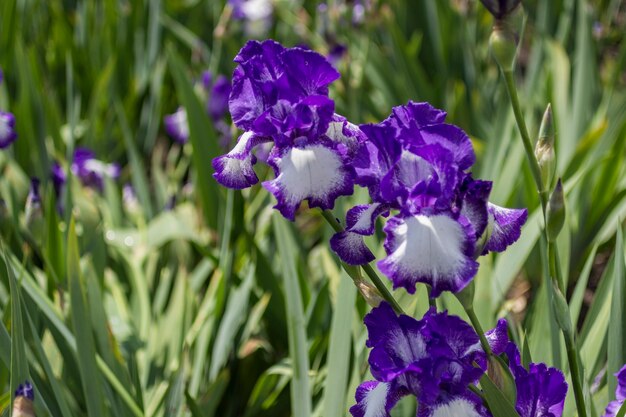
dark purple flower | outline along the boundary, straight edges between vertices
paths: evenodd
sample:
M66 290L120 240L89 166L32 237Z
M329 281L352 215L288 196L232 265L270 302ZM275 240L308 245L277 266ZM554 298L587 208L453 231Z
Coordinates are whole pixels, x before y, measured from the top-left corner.
M0 111L0 149L4 149L6 148L17 139L17 134L15 130L15 118L12 113Z
M95 154L90 150L86 148L77 148L74 153L73 160L71 167L72 172L80 179L83 185L93 187L102 192L105 178L116 179L120 174L120 166L114 163L107 164L99 160L95 159Z
M615 374L613 375L617 377L618 383L615 393L616 399L610 402L607 407L605 413L602 417L615 417L626 399L626 364Z
M467 389L468 384L477 382L484 370L474 364L486 366L486 357L480 346L478 337L471 327L460 318L443 313L429 311L421 321L404 315L397 316L388 304L382 303L366 316L364 320L368 330L367 346L372 348L369 358L371 372L376 381L367 381L358 388L356 397L357 403L350 410L353 416L389 416L389 411L402 396L415 395L419 402L418 416L474 415L488 416L475 394ZM466 414L444 414L452 410Z
M503 18L512 12L521 2L521 0L481 0L482 3L495 18L499 19Z
M336 68L338 68L339 64L347 52L347 46L338 43L331 48L329 52L327 57L330 63Z
M24 397L31 401L34 401L34 388L30 382L28 381L27 381L22 384L19 384L14 394L14 398L20 397Z
M519 351L516 345L510 342L505 351L509 359L509 366L514 377L517 391L516 409L521 417L561 417L568 386L562 373L558 369L549 367L542 363L530 363L527 371L521 364Z
M187 143L189 139L189 128L186 111L183 107L179 107L175 113L168 115L164 116L164 123L166 132L176 141L181 144Z
M61 194L63 188L67 182L67 178L66 173L62 166L58 162L54 162L51 168L51 177L55 194L59 198Z
M239 189L248 187L259 181L252 167L257 160L253 152L255 147L263 143L274 143L266 162L274 169L275 179L262 184L279 200L276 208L286 217L292 220L302 200L308 200L310 207L332 208L337 197L352 193L355 175L352 160L360 144L365 138L358 128L334 112L334 102L327 97L329 84L338 78L339 74L325 58L315 52L298 48L285 48L276 42L269 40L264 42L250 41L245 45L234 60L239 64L234 72L229 107L234 123L246 132L239 138L236 147L227 154L214 159L215 179L225 186Z

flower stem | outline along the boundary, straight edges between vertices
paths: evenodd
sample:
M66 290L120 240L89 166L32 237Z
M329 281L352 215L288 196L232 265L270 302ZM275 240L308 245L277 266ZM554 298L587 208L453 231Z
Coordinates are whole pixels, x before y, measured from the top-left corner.
M536 157L535 158L532 142L529 135L521 109L512 71L502 69L502 72L505 79L507 89L511 102L517 125L521 135L525 151L537 189L539 193L542 206L544 210L547 204L547 193L544 192L540 169Z
M544 189L539 166L535 156L533 147L525 122L521 109L512 71L501 68L503 74L518 128L520 132L525 151L539 195L545 224L548 199L548 190ZM579 417L587 417L582 387L583 385L583 371L580 366L579 359L576 350L575 336L574 332L567 334L568 332L562 329L566 345L566 349L574 388L574 393ZM548 243L548 258L550 274L557 283L559 289L564 293L563 282L560 269L557 264L558 257L556 244ZM544 231L547 240L547 230L544 226Z
M488 342L485 336L484 331L477 316L472 308L465 307L465 310L469 318L471 323L478 335L483 349L488 356L492 355L492 351Z
M376 272L370 264L364 264L359 266L361 266L381 295L393 308L398 314L405 314L401 307L387 288ZM339 223L330 210L322 210L321 213L324 218L337 233L345 231L344 229Z

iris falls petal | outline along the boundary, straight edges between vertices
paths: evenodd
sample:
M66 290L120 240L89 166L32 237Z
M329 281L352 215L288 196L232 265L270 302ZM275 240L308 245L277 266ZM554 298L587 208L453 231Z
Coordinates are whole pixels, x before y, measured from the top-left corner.
M385 246L388 256L378 263L380 270L392 280L395 288L403 287L410 293L414 293L416 282L428 283L432 288L432 296L436 297L444 290L457 292L464 288L476 273L478 265L472 258L474 247L473 229L463 217L456 219L446 213L432 215L418 214L405 217L395 217L389 220L384 229L387 235Z

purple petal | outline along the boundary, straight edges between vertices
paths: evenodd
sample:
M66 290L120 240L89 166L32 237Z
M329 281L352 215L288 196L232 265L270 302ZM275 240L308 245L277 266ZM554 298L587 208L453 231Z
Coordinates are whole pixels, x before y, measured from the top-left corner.
M252 166L256 163L256 159L252 152L253 148L257 145L268 141L265 137L258 136L251 132L246 132L240 136L236 146L227 154L216 158L211 162L216 172L212 175L219 183L228 188L239 189L250 187L258 182L258 178Z
M365 381L357 389L355 396L357 403L349 409L353 417L390 417L390 411L402 396L407 394L399 389L393 387L393 384L375 381Z
M375 257L364 242L362 235L347 231L337 233L331 238L330 243L331 248L339 257L342 261L350 265L361 265L366 264L374 260Z
M349 210L346 216L346 229L352 232L362 235L371 235L374 233L376 220L381 214L385 216L389 213L389 206L381 203L375 203L368 205L357 205Z
M328 85L340 77L339 73L328 61L325 57L313 51L306 50L299 48L290 48L285 51L282 57L284 62L285 76L280 81L281 97L285 98L298 97L302 97L310 95L328 95Z
M169 136L170 136L179 143L184 144L188 142L189 138L189 127L187 117L187 113L183 107L179 107L175 113L168 115L164 116L164 121L165 129Z
M564 403L567 391L567 384L563 375L558 369L548 367L543 363L538 364L530 363L528 374L516 378L517 395L516 410L520 413L520 417L560 417L563 412Z
M320 142L300 147L284 148L275 152L268 162L274 169L276 176L275 180L263 182L263 186L275 196L279 203L274 207L279 210L284 217L293 220L297 209L302 201L306 199L309 203L309 207L318 207L324 209L332 209L335 201L339 196L352 194L354 183L354 175L345 157L329 143Z
M406 105L393 107L392 115L383 122L399 129L407 129L409 130L435 124L439 124L444 122L446 117L446 112L435 108L433 106L426 102L417 103L410 100Z
M228 110L228 101L232 89L230 80L221 74L215 81L212 87L209 99L207 103L207 112L214 122L223 118L226 114Z
M616 399L621 401L626 400L626 365L625 365L614 375L616 376L618 380L618 384L616 388Z
M362 131L361 131L359 127L351 123L344 117L338 114L334 114L328 126L328 128L325 134L332 142L343 144L348 149L350 153L355 154L360 148L362 143L368 139Z
M472 144L466 133L461 129L456 126L448 124L439 124L424 127L421 131L421 137L425 144L438 144L451 151L454 156L454 162L458 165L459 169L464 170L472 166L475 161L475 156Z
M487 207L488 198L492 188L492 184L490 181L474 180L469 175L465 180L461 188L461 193L463 194L462 201L461 215L465 216L471 223L476 233L476 239L480 238L488 225L489 215Z
M489 222L492 228L491 234L485 247L483 254L489 251L502 252L510 245L517 241L521 234L521 228L527 219L527 209L510 209L501 207L488 202Z
M404 315L398 317L390 306L386 303L381 303L379 307L375 308L365 317L364 322L367 327L369 336L366 342L367 346L372 348L369 359L372 375L379 381L390 381L407 371L415 372L417 370L409 366L428 356L426 341L421 333L424 323ZM408 385L414 385L407 381L403 381Z
M495 327L485 333L486 338L494 354L497 355L504 353L509 341L507 330L507 323L506 319L501 318L503 319L499 319Z
M84 186L94 187L101 191L104 186L104 179L107 177L113 179L120 177L121 168L117 163L107 164L95 158L95 154L89 149L80 147L75 149L71 166L72 172L80 179Z
M0 149L4 149L6 148L17 139L17 134L15 130L15 118L12 113L0 111Z
M456 219L445 213L432 215L420 214L403 217L397 216L390 219L384 229L386 233L385 248L388 256L378 263L380 270L393 281L394 288L403 287L410 293L414 293L416 282L428 283L432 288L431 296L436 297L444 290L457 292L464 288L477 272L478 264L473 260L474 242L474 230L462 216Z
M616 417L624 401L622 400L616 400L609 402L609 403L606 408L605 412L606 413L601 416L604 417Z

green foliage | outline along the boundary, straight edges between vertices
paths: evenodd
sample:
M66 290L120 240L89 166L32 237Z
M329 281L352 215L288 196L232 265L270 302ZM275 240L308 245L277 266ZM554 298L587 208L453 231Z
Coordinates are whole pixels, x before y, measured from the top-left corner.
M224 151L205 109L205 94L196 84L204 69L230 76L235 55L247 38L243 22L231 19L223 1L131 0L119 2L8 0L0 1L0 64L5 76L0 88L0 109L15 112L19 139L0 155L0 195L8 208L0 214L2 265L0 269L0 415L8 415L15 386L27 378L36 386L36 416L343 416L354 402L355 387L369 377L363 317L369 309L327 246L332 231L315 211L300 210L293 225L272 211L273 199L260 185L244 191L223 190L212 178L211 159ZM356 123L379 122L396 106L410 100L427 101L448 111L448 119L469 133L477 151L476 177L495 181L491 201L502 206L529 208L529 219L518 242L506 252L483 257L476 283L476 313L486 329L507 316L526 363L530 358L560 367L569 378L562 341L548 301L552 290L548 269L540 267L545 251L540 203L499 71L487 51L492 18L476 1L377 1L361 25L352 24L350 10L323 15L313 1L276 0L274 22L267 35L289 46L303 43L326 54L337 41L348 46L348 53L337 65L343 77L331 88L338 112ZM626 12L619 1L530 0L513 17L513 29L522 36L515 75L531 137L536 137L545 106L552 103L556 141L556 177L562 178L567 217L556 242L571 316L593 414L599 416L616 389L612 374L626 361L625 256L622 233L626 216L626 40L619 23ZM57 160L68 174L73 152L78 145L92 148L100 159L124 166L120 182L108 181L102 193L84 186L71 174L65 196L57 203L49 176L51 164ZM30 176L43 179L44 228L32 232L25 226L24 207ZM191 142L181 147L165 135L161 120L181 104L188 112ZM496 415L513 415L512 405L488 377L480 383ZM395 293L404 310L418 316L427 309L425 293L411 298L402 289ZM343 221L346 209L366 192L339 201L334 215ZM138 197L134 205L122 199L122 184L131 182ZM402 401L393 415L415 415L415 404ZM383 234L379 232L367 242L381 258ZM564 415L574 415L575 406L570 389ZM178 203L171 211L163 210L173 195ZM269 169L260 168L261 181L273 176ZM443 300L447 307L459 309L455 300Z

